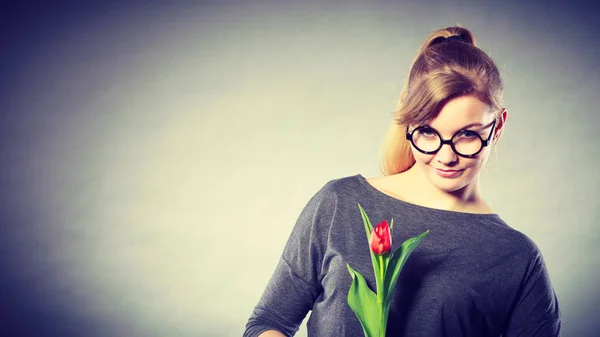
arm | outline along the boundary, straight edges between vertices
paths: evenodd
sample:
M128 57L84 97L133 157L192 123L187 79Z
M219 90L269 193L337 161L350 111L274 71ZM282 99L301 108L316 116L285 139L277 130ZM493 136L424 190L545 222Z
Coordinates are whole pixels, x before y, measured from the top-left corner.
M542 255L537 251L528 267L518 296L509 319L508 326L504 335L507 337L556 337L560 336L561 324L561 315L556 295L551 285L549 277Z
M273 274L251 316L246 325L243 337L272 336L293 336L323 290L320 285L322 260L327 246L327 237L336 202L334 194L326 184L321 190L314 195L302 211L294 227Z
M287 260L282 256L258 303L255 307L247 323L243 337L257 337L262 333L271 330L275 330L280 332L287 337L293 336L297 331L302 321L308 312L312 307L319 294L319 290L301 278L294 270Z

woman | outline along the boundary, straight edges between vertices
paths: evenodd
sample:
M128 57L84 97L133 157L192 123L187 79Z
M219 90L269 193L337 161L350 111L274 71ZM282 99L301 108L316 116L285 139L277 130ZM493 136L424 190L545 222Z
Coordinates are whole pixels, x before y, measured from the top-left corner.
M357 203L361 204L373 223L395 219L392 242L397 244L431 230L411 255L400 274L388 320L387 336L528 336L559 336L561 323L557 298L553 289L540 251L528 237L508 226L486 203L479 187L479 176L505 125L507 112L502 106L502 83L496 64L476 46L474 36L466 28L451 27L436 31L425 41L414 62L402 92L397 112L383 147L381 168L384 177L366 179L360 174L330 181L313 196L301 213L274 273L247 324L244 336L292 336L310 310L311 314L307 324L309 336L363 336L361 325L346 301L351 279L346 262L365 277L371 289L376 289L368 245Z

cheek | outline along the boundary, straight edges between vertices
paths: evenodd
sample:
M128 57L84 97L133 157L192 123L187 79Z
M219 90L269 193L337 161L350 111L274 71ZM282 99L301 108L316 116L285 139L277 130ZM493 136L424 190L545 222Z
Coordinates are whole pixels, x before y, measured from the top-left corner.
M472 175L479 173L485 165L485 164L487 160L487 156L483 155L483 156L476 157L478 158L465 159L463 163L464 167L470 170Z
M486 150L484 150L484 152L483 150L477 158L468 159L473 162L472 163L471 165L476 167L480 167L484 166L487 162L490 152Z
M432 155L427 155L415 150L416 149L412 149L413 158L414 157L416 162L420 164L427 164L435 157Z

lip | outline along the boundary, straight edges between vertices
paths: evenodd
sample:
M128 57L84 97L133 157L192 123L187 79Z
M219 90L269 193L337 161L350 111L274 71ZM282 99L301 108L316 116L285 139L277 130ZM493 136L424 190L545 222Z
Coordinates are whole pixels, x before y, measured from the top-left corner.
M437 168L435 169L443 172L458 172L462 170L446 170Z
M440 176L444 178L452 178L456 177L461 174L463 170L445 170L437 168L436 169L436 173Z

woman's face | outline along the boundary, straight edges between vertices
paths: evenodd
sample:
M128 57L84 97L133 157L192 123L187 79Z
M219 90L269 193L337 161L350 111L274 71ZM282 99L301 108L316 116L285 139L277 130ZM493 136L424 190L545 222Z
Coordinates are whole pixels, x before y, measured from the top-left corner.
M486 146L473 158L462 157L455 153L449 144L444 144L436 154L425 154L412 147L412 151L416 161L429 181L437 188L446 192L454 192L478 182L478 178L481 171L488 159L492 144L490 141L490 145ZM462 132L466 130L475 131L485 142L490 136L495 115L490 111L490 107L473 96L460 96L448 102L440 112L438 116L427 125L437 131L443 140L450 140L457 132L459 133L454 139L458 141L469 138L479 142L472 132ZM500 123L496 122L493 133L497 134L503 123L501 118ZM434 133L425 131L422 137L431 137ZM412 132L419 125L411 125L408 132Z

